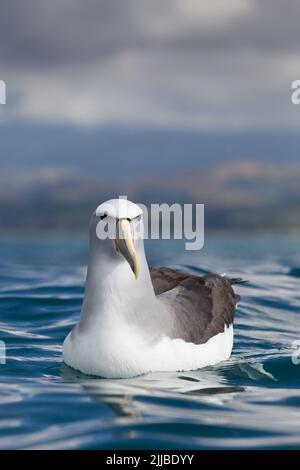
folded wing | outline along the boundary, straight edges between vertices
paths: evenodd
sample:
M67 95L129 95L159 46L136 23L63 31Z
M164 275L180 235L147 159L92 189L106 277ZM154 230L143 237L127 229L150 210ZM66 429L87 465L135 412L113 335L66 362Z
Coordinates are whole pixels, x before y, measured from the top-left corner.
M171 339L180 338L187 342L198 344L206 343L211 337L224 332L225 326L230 326L234 320L235 308L239 298L232 289L232 285L240 280L231 279L214 274L203 276L198 276L187 273L177 272L168 268L151 268L150 272L154 290L157 296L167 305L173 316L173 320L170 335Z

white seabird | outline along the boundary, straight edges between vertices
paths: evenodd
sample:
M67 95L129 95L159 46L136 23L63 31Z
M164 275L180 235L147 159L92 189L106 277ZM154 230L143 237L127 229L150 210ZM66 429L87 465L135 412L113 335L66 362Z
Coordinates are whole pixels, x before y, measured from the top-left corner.
M127 378L153 371L174 371L193 370L218 363L230 357L233 345L233 323L236 304L239 298L233 293L232 284L239 281L215 275L200 276L174 271L168 268L159 268L149 269L145 256L142 223L142 208L127 200L114 199L100 205L92 216L90 226L90 250L84 299L79 322L65 339L63 346L63 359L66 364L84 373L109 378ZM99 230L112 230L113 240L108 237L99 237Z

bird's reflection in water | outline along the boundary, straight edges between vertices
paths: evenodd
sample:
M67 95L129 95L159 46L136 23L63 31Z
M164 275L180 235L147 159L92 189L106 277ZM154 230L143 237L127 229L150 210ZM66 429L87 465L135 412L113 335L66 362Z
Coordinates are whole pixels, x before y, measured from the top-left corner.
M223 370L209 369L177 373L173 372L156 372L129 379L104 379L85 375L63 364L61 370L62 377L66 380L76 382L86 392L107 405L119 416L129 416L138 420L142 415L155 415L156 407L176 407L177 411L182 408L186 414L192 403L204 405L221 405L230 400L239 393L246 390L242 387L236 387L229 384Z

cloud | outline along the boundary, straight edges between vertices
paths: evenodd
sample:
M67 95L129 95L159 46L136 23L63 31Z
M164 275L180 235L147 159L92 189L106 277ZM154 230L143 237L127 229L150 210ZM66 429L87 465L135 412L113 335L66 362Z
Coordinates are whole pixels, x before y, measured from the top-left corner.
M1 5L0 28L0 74L7 84L7 106L1 109L0 119L72 124L79 126L97 126L107 124L174 127L204 129L224 129L272 127L299 127L299 110L290 102L290 84L298 75L298 44L300 37L298 22L300 7L298 0L285 0L284 5L278 0L166 0L54 0L45 3L35 0L8 0Z

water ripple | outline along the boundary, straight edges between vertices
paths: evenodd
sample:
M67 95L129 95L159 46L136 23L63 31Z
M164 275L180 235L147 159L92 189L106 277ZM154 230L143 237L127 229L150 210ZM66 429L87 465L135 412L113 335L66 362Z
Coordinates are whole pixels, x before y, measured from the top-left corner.
M300 311L299 268L295 253L299 253L300 241L290 238L268 239L228 238L211 238L202 252L184 252L181 243L157 242L147 247L151 263L187 270L201 275L212 271L246 279L247 283L236 287L242 299L237 310L234 353L230 359L218 365L197 371L178 373L154 373L133 379L117 380L105 380L89 377L71 369L61 362L61 346L64 338L78 318L83 295L87 245L81 240L28 240L24 242L5 241L0 246L0 339L6 343L6 364L0 364L0 448L21 449L129 449L133 448L160 449L198 448L207 449L299 448L300 392L300 366L293 364L292 357L295 352L294 341L299 340L299 315Z

